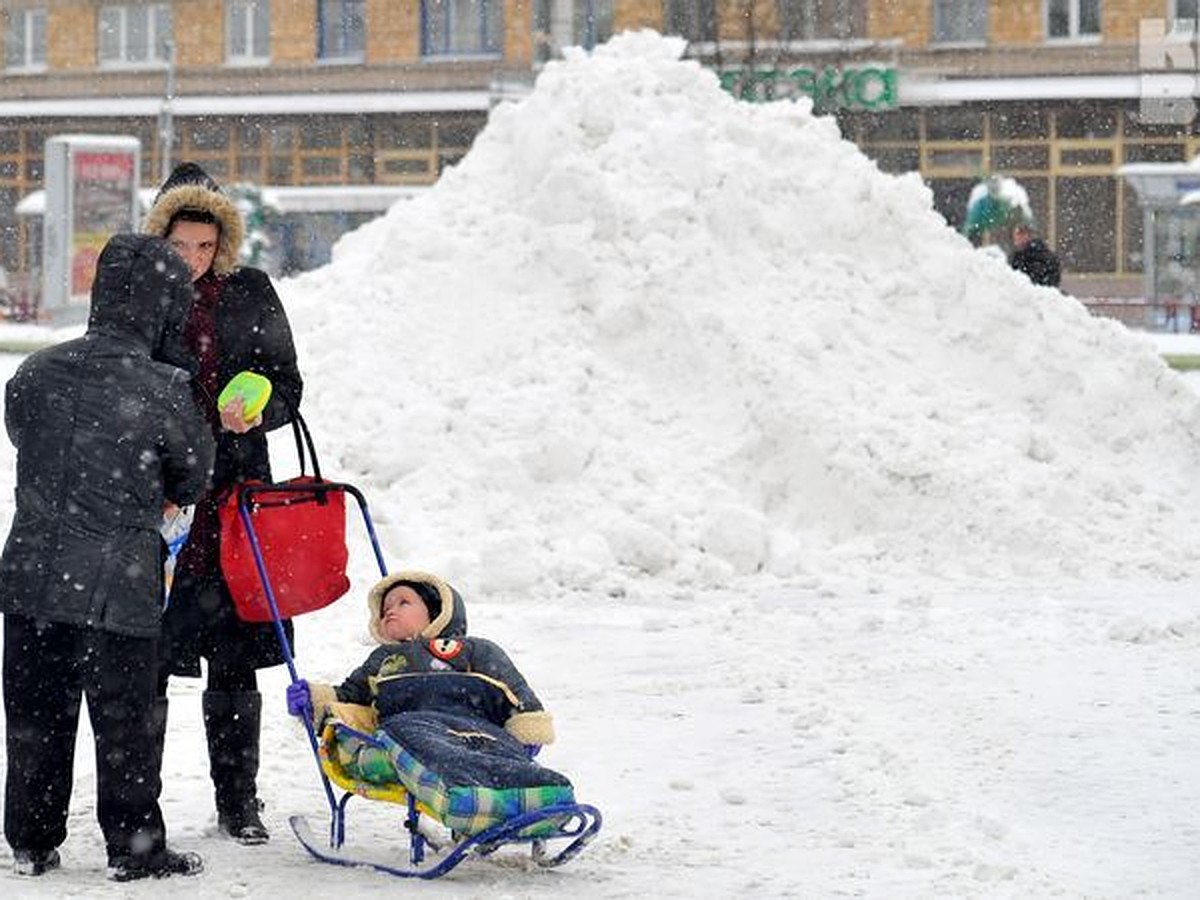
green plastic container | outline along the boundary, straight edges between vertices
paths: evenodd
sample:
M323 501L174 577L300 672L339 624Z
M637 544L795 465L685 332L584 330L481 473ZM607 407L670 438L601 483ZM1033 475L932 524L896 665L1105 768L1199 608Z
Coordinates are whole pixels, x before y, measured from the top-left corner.
M269 379L262 375L251 371L242 371L232 378L221 391L217 400L218 409L222 409L236 399L241 398L244 406L244 419L248 422L252 421L260 415L270 399L272 391L272 385Z

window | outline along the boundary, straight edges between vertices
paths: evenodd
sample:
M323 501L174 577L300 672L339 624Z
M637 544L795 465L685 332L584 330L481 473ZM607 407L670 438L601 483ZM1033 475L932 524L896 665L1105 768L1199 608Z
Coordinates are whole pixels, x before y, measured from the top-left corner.
M692 42L711 42L717 40L716 0L667 0L664 18L665 29L668 34L681 36Z
M551 56L561 53L562 48L569 46L580 46L591 49L609 39L613 34L614 0L537 0L534 9L534 28L539 60L543 61Z
M1047 0L1047 36L1051 39L1058 39L1100 35L1101 29L1100 0Z
M1200 0L1173 0L1170 4L1170 14L1172 30L1190 32L1195 30L1197 22L1200 17Z
M7 69L44 69L46 62L46 9L28 9L26 10L15 10L9 13L6 37L5 55Z
M424 55L460 55L499 54L502 48L503 0L422 0L422 51Z
M573 32L575 43L589 49L608 40L613 35L614 7L614 0L577 0L574 11L573 22Z
M777 0L777 6L782 40L795 40L846 39L865 35L866 4L852 0Z
M1056 179L1057 206L1055 228L1057 249L1064 269L1076 272L1113 272L1116 266L1116 180L1110 177L1061 177Z
M231 62L264 62L268 60L270 36L269 0L227 0L226 15L227 60Z
M980 42L987 40L987 0L934 0L934 41L941 43Z
M99 57L102 65L134 65L166 62L168 58L167 44L171 36L170 5L163 3L148 4L108 5L100 7L99 22Z
M327 60L362 61L365 54L365 33L364 0L318 0L318 58Z

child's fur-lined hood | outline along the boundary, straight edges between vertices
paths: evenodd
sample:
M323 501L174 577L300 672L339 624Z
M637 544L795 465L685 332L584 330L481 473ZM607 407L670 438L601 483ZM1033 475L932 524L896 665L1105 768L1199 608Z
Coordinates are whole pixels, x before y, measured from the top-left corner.
M369 615L368 629L372 637L381 644L393 643L383 633L381 627L381 610L384 597L396 585L408 585L420 593L422 589L430 589L437 593L441 608L419 636L426 639L464 636L467 632L467 619L464 601L458 591L437 576L430 573L409 570L397 572L384 577L371 588L367 600Z

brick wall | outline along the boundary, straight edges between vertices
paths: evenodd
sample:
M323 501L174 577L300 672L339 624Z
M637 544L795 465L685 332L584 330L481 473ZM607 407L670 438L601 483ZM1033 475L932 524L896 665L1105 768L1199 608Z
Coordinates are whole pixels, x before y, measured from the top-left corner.
M176 61L179 66L211 66L223 64L225 56L225 25L223 4L214 3L209 0L176 0L172 7L172 27L176 48Z
M273 64L309 64L316 58L316 0L272 0L270 13L271 21L271 60Z
M1137 41L1140 19L1147 18L1165 18L1169 10L1167 0L1105 0L1102 7L1103 29L1106 40L1125 41Z
M367 33L366 59L368 64L406 62L420 59L420 0L368 0L366 5Z
M614 0L614 31L648 29L661 30L663 26L663 13L662 0Z
M1045 0L991 0L988 11L989 19L989 42L999 45L1018 45L1044 42L1044 12Z
M95 67L97 55L97 29L96 14L92 4L83 0L67 0L48 8L47 25L47 67L52 70L70 70L91 69Z
M868 15L868 36L875 39L901 39L907 47L917 48L927 44L932 36L932 0L870 0ZM1044 43L1045 0L988 0L989 44L997 47ZM1139 20L1143 18L1166 17L1168 10L1168 0L1103 0L1101 5L1103 41L1108 42L1128 42L1137 40Z
M751 39L751 27L754 39L773 39L778 33L779 27L777 13L777 4L772 0L718 0L718 33L722 39L729 40Z
M532 0L505 0L504 9L504 35L502 55L509 64L530 65L533 57L532 34Z
M867 21L868 37L876 40L901 39L906 46L915 47L928 43L932 30L932 3L928 0L871 0L868 10Z

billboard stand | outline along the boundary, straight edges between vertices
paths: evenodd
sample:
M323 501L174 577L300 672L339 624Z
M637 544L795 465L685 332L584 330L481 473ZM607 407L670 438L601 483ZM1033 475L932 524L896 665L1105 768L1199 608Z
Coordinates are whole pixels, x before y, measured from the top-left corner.
M114 233L136 231L139 216L138 189L140 170L140 141L135 137L92 135L61 135L46 139L44 165L46 205L43 227L43 287L40 317L62 322L84 321L87 315L96 261L102 248Z

